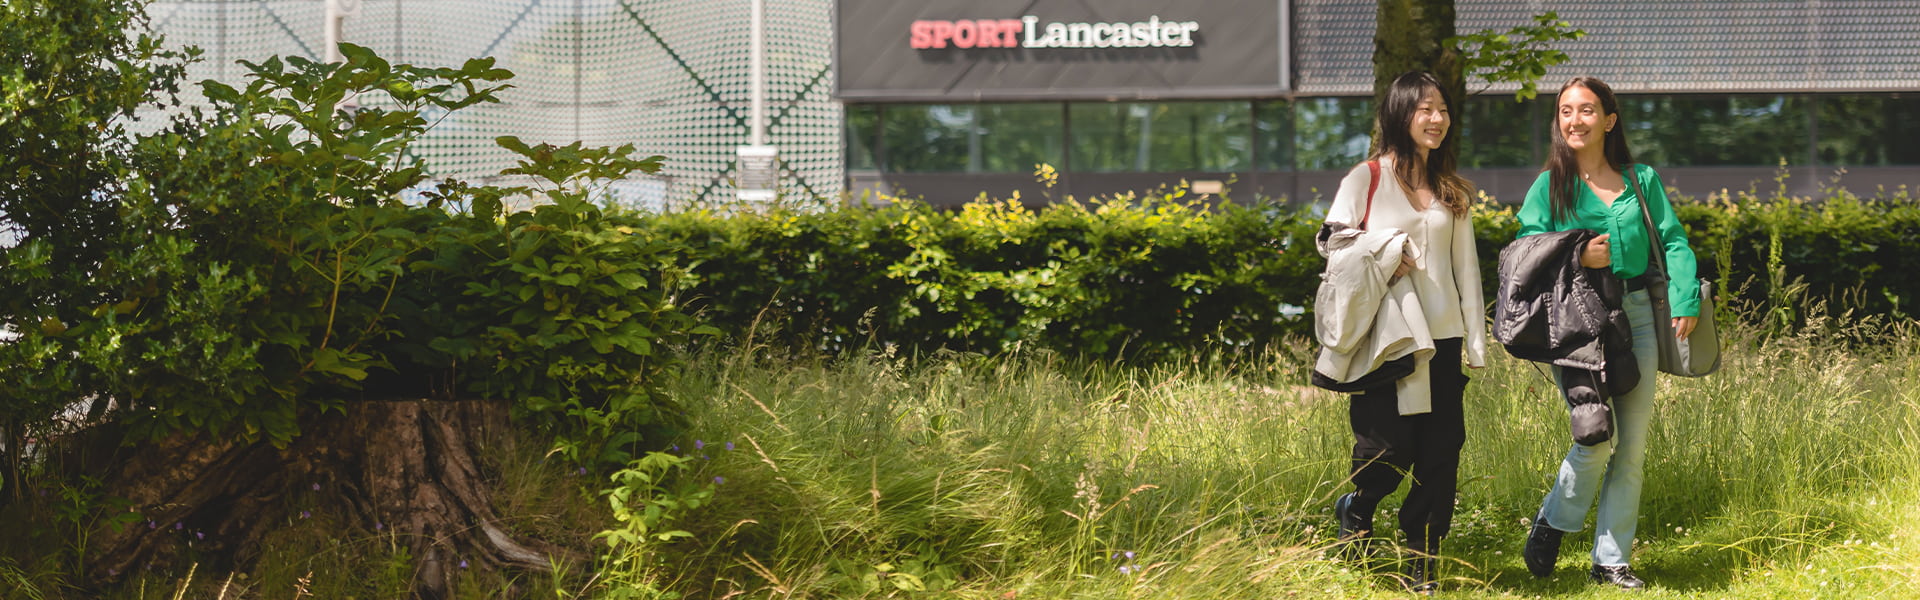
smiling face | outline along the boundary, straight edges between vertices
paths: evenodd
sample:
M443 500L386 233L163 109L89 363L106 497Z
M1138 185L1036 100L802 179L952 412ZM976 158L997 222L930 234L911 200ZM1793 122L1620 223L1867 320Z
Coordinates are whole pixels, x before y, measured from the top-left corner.
M1604 135L1616 125L1618 114L1607 114L1597 94L1583 86L1568 86L1560 95L1557 110L1557 129L1568 147L1581 154L1604 152Z
M1450 117L1449 108L1440 92L1437 88L1428 87L1424 92L1410 119L1409 126L1410 135L1421 154L1440 148L1445 139L1450 127Z

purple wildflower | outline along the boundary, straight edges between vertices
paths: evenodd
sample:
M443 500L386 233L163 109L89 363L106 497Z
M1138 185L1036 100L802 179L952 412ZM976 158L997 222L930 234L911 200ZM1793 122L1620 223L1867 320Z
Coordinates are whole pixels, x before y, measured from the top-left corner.
M306 519L310 517L310 511L303 510L300 514L300 519Z
M725 484L725 479L721 476L715 476L714 479L715 484Z
M675 453L680 453L681 449L677 444L677 443L670 446L671 450Z
M1123 565L1118 568L1119 572L1123 574L1128 574L1132 571L1132 567Z
M697 450L704 449L704 441L698 439L695 441L694 448Z
M382 523L376 522L375 527L376 531L384 531L384 524Z
M700 455L700 459L703 460L709 460L709 456L704 453Z
M316 482L311 485L311 489L314 491L318 491L321 489L321 485Z
M725 449L728 451L733 451L735 448L735 444L730 441L725 443Z
M176 531L184 529L183 528L183 523L177 522L176 522L173 527Z
M110 568L109 571L109 575L115 577L117 577L118 573L117 569L114 569Z
M458 566L462 569L468 569L469 565L468 561L463 559L460 562Z
M196 539L204 540L205 536L204 532L195 531Z
M587 474L587 467L579 467L576 471L576 475L583 476Z
M1132 551L1127 551L1123 553L1127 560L1132 561L1135 557L1135 553Z
M149 529L152 530L157 528L157 523L153 520L149 519L147 522Z

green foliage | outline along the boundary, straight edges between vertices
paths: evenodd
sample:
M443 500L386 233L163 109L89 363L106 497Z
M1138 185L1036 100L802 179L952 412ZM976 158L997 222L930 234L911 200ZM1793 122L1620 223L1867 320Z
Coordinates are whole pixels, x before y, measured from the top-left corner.
M1699 199L1680 199L1675 210L1688 228L1690 240L1701 263L1701 275L1716 281L1727 304L1743 306L1767 324L1766 330L1775 334L1795 331L1820 312L1849 319L1876 318L1903 320L1912 318L1920 301L1920 281L1911 276L1920 266L1920 212L1907 189L1882 190L1877 197L1864 198L1842 189L1830 189L1819 198L1787 196L1783 186L1770 192L1721 190Z
M1447 39L1445 45L1459 49L1464 59L1466 72L1485 81L1488 87L1502 83L1513 83L1519 86L1515 93L1516 102L1537 97L1537 85L1548 69L1567 61L1569 57L1562 51L1551 47L1553 43L1578 40L1585 36L1584 30L1572 28L1571 23L1560 19L1556 12L1550 11L1533 17L1534 24L1518 26L1503 32L1487 30Z
M20 498L22 451L26 439L56 434L53 416L92 389L94 374L67 360L77 350L59 339L67 325L108 302L108 291L96 272L111 251L120 222L115 200L129 172L126 126L137 108L171 101L188 55L163 51L159 40L146 34L147 19L139 0L9 0L0 6L0 240L0 290L0 328L10 340L0 344L0 465L0 499Z
M1192 203L1177 191L1055 204L1034 210L1009 201L971 203L954 212L939 212L917 204L753 213L682 212L641 217L646 229L687 244L682 296L709 324L733 334L839 351L864 345L994 352L1018 347L1044 348L1075 356L1172 356L1220 342L1250 350L1273 345L1289 334L1304 334L1312 320L1311 299L1325 261L1308 245L1320 221L1305 208L1264 201L1249 205ZM1819 304L1828 314L1908 319L1920 297L1920 281L1903 275L1920 269L1920 211L1903 188L1868 199L1838 188L1816 199L1787 196L1783 187L1770 193L1721 191L1697 198L1674 194L1676 211L1687 226L1702 276L1715 280L1726 304L1766 308L1736 313L1772 320L1771 332L1796 331L1810 316L1802 304ZM1484 296L1494 298L1499 253L1518 233L1513 207L1481 199L1473 210ZM749 331L770 316L785 327ZM1730 305L1722 320L1738 318Z
M598 533L595 538L606 543L607 549L599 561L606 591L599 597L618 599L678 599L679 594L660 591L660 580L670 575L662 571L660 547L693 536L687 531L669 528L688 513L709 503L714 494L715 485L711 483L694 484L676 475L688 471L693 458L651 451L610 476L614 486L601 491L619 527Z
M877 208L850 206L822 211L773 210L757 213L682 212L648 217L649 228L684 241L691 252L685 281L687 304L718 328L742 334L768 309L793 327L769 334L837 350L872 342L913 347L993 351L1026 344L1094 354L1159 353L1216 341L1257 345L1306 325L1282 305L1305 306L1317 281L1321 261L1309 244L1318 221L1300 210L1273 203L1206 205L1177 188L1139 196L1127 195L1086 203L1070 200L1032 211L1013 201L972 203L955 212L940 212L910 201Z
M440 211L405 206L397 196L427 177L405 149L430 126L422 111L449 111L494 99L509 73L492 67L491 59L470 61L459 70L393 65L362 48L344 44L345 63L323 64L296 57L247 65L253 77L244 90L211 81L202 84L213 110L178 116L167 130L138 139L134 155L139 169L122 203L121 251L105 262L98 276L116 285L117 310L75 323L70 333L82 347L103 349L92 365L107 375L101 393L125 400L137 427L157 434L184 428L234 432L284 443L296 435L299 412L337 407L347 390L359 390L369 371L394 367L379 345L391 336L390 323L406 316L387 309L412 259L447 239L439 233L450 217Z
M625 464L639 440L638 428L664 419L649 386L671 362L665 351L699 329L669 297L678 247L636 228L634 218L598 206L606 182L659 168L661 157L635 157L634 149L528 144L509 137L498 142L523 160L501 174L529 182L524 186L475 186L459 181L436 182L421 206L401 201L403 193L423 186L428 175L408 147L448 113L496 99L512 74L481 58L452 69L392 64L366 49L346 43L343 63L323 64L296 57L245 64L252 76L244 87L204 82L211 110L177 114L163 131L136 138L116 188L105 189L115 226L103 231L98 261L64 262L44 244L29 244L8 255L11 275L91 282L95 297L54 304L55 312L14 326L29 333L7 349L18 367L70 378L65 397L112 397L135 432L153 436L186 429L286 443L299 433L301 418L362 398L486 396L514 399L519 416L563 436L565 455L583 464ZM535 203L532 210L506 210L508 199Z
M633 158L631 145L614 149L526 144L508 136L500 145L523 156L520 164L504 173L535 176L541 186L504 188L513 195L543 197L547 203L482 223L483 234L423 265L445 281L410 298L423 327L451 327L456 331L414 332L403 326L408 338L429 340L425 349L411 347L427 366L473 373L469 392L516 399L524 417L579 434L562 443L563 453L580 463L616 466L629 462L641 437L635 426L662 422L662 405L652 391L657 374L673 365L672 349L690 335L717 333L683 313L670 293L680 270L681 246L643 227L635 216L609 212L592 202L593 189L586 183L621 178L634 171L657 172L661 157ZM437 297L436 290L458 289L457 300ZM443 310L455 316L450 324L432 323Z

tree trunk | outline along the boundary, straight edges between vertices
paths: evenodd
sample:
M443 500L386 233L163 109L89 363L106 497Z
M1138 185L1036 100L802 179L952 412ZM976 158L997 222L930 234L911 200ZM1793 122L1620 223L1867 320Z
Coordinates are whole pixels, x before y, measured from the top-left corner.
M1386 89L1394 78L1407 71L1422 70L1432 73L1447 89L1447 93L1457 104L1466 102L1464 63L1458 51L1446 45L1443 41L1455 35L1455 9L1453 0L1378 0L1374 57L1374 100L1376 108L1383 100ZM1458 128L1458 117L1464 114L1464 107L1450 107ZM1376 146L1379 135L1375 130Z
M1458 51L1447 46L1443 41L1455 35L1455 9L1453 0L1379 0L1376 21L1375 50L1373 58L1375 79L1374 94L1376 102L1380 100L1392 79L1402 73L1413 70L1428 70L1447 88L1448 94L1458 102L1463 102L1465 97L1464 63Z
M86 571L95 581L110 581L141 566L170 563L185 534L197 532L191 539L195 553L213 560L204 567L244 569L259 557L261 537L272 527L290 520L288 496L317 489L322 500L368 530L385 529L404 539L415 561L414 592L421 598L446 598L458 563L466 560L475 567L547 570L556 549L543 543L516 541L497 525L486 477L476 459L480 447L503 440L508 426L506 403L474 401L367 401L347 403L346 412L305 417L301 436L283 450L268 444L209 439L205 434L178 435L129 447L110 471L107 493L132 500L133 508L149 519L118 531L108 528L96 532Z
M24 460L24 433L20 420L11 418L0 419L0 444L4 444L4 448L0 448L0 506L5 506L25 498L22 464Z

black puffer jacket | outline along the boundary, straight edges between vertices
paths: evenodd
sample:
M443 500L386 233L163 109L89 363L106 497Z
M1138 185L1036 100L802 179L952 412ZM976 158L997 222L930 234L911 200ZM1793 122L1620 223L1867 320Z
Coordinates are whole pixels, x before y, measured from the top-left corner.
M1589 269L1579 265L1579 252L1598 234L1585 228L1521 237L1501 251L1498 270L1499 286L1494 311L1493 335L1514 357L1577 369L1605 372L1606 388L1614 396L1632 389L1638 383L1639 369L1632 351L1631 327L1621 306L1626 286L1607 269Z

